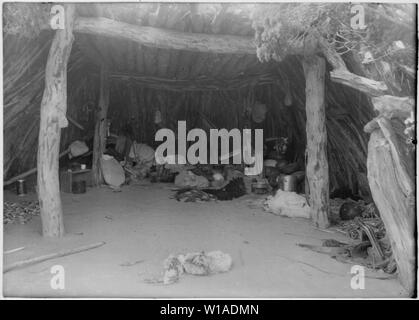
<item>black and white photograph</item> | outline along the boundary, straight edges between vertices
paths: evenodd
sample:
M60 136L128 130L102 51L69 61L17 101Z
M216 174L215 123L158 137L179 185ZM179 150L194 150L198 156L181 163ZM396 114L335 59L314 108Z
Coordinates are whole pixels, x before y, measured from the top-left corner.
M2 2L2 76L1 87L3 200L2 229L2 299L242 299L244 304L205 305L201 308L179 309L165 305L159 315L180 314L184 316L259 314L260 308L248 299L415 299L417 294L416 131L417 68L417 3L327 2L158 2L57 2Z

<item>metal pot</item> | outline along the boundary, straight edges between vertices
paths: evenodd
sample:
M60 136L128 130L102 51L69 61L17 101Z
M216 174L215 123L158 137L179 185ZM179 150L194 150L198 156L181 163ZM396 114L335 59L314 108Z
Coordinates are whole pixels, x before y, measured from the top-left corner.
M21 196L25 196L27 192L27 190L25 180L21 179L17 181L16 182L16 189L17 195Z
M280 189L284 191L292 192L296 192L297 186L297 177L293 175L280 175L278 178L278 184Z

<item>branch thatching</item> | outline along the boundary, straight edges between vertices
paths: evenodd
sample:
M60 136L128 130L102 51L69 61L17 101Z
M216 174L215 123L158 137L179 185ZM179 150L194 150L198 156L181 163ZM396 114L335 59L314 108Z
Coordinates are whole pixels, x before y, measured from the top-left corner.
M271 74L265 74L253 75L245 77L240 77L232 79L218 79L202 78L185 80L175 79L170 79L132 74L118 72L114 72L110 74L111 79L122 81L133 81L145 87L163 90L176 91L206 91L229 90L236 90L247 87L259 85L270 84L278 82L278 78Z

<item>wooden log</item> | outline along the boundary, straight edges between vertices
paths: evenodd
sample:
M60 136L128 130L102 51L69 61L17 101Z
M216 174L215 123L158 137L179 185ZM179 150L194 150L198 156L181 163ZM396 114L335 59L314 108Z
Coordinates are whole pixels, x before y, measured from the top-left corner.
M4 186L10 185L12 183L17 181L17 180L25 178L25 177L35 173L37 172L38 168L33 168L12 178L11 178L3 183ZM71 151L67 149L61 153L60 152L59 158L69 153Z
M329 210L329 173L327 153L327 138L325 108L325 60L317 56L309 56L304 58L303 62L303 66L306 82L306 109L307 157L306 172L308 181L311 216L313 223L320 228L325 228L329 226L328 212Z
M44 261L66 256L73 254L78 253L96 248L97 248L107 243L103 242L99 242L93 244L80 247L68 250L64 250L59 252L54 253L40 256L13 263L4 267L3 272L4 273L20 268L27 267L34 264L40 263Z
M384 94L388 90L387 85L383 82L378 81L363 77L350 72L346 70L332 70L330 73L330 77L333 82L339 83L350 87L365 93L371 96L380 96Z
M415 197L413 177L406 174L405 169L402 164L410 161L405 155L393 147L404 142L398 141L394 134L383 133L383 127L388 129L389 122L382 117L380 127L373 131L371 134L368 146L368 157L367 161L368 179L373 199L380 213L380 216L384 224L389 237L394 257L397 263L398 275L401 283L407 291L408 295L412 295L414 291L416 280L415 265L416 267L415 230Z
M38 173L37 182L43 235L49 237L60 237L64 235L64 229L62 209L59 187L59 152L61 132L61 128L66 127L68 124L66 117L67 101L67 65L71 50L74 38L72 33L74 20L74 4L65 5L65 22L64 29L58 29L55 33L48 56L45 73L45 88L41 102L40 113L40 123L37 165Z
M226 14L228 7L229 9L230 4L226 3L222 3L221 6L221 8L216 14L211 22L211 31L215 34L217 34L221 32L221 30L222 24L225 18L225 14Z
M247 54L256 55L256 48L253 38L240 36L226 35L214 35L202 33L189 33L151 27L138 26L117 21L105 18L90 18L78 17L75 23L74 30L75 32L112 37L133 41L149 47L200 52L211 52L223 54Z
M348 70L344 61L341 56L337 53L335 49L328 44L325 40L319 40L319 46L323 54L334 69L330 73L330 77L333 82L339 83L348 86L365 93L371 96L379 96L383 95L387 92L388 88L384 82L378 81L371 79L352 73Z
M93 181L94 185L99 186L103 183L103 177L101 168L101 164L100 160L106 148L106 140L107 122L106 120L109 103L109 81L108 70L106 65L102 65L100 72L100 87L98 107L96 117L95 131L94 135L93 152L92 169L93 177Z
M81 130L83 130L84 132L85 128L83 126L71 117L67 115L67 120L75 126Z
M379 112L381 116L383 116L389 119L398 118L404 120L409 117L410 117L412 112L414 112L415 100L411 97L399 97L388 95L384 95L372 98L372 102L375 110Z

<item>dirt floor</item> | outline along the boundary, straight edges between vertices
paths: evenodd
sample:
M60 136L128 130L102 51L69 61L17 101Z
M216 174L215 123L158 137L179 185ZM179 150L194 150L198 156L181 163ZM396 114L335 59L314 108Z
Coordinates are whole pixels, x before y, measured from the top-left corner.
M101 297L251 297L265 298L296 297L402 297L405 293L396 279L384 280L371 278L386 276L380 273L368 271L364 290L353 290L350 286L351 276L350 271L351 265L338 262L324 255L296 246L296 242L320 245L322 239L333 238L343 241L347 240L342 236L317 230L306 220L281 217L273 215L260 209L252 209L247 206L246 197L230 201L214 203L182 203L169 198L173 193L165 183L140 186L126 186L118 193L106 188L90 189L83 195L63 194L64 218L67 235L59 240L43 239L40 234L41 220L38 216L25 225L6 225L4 232L4 251L24 246L24 250L4 255L5 265L19 260L100 241L107 242L103 247L49 261L3 274L4 296ZM210 276L183 276L178 283L170 285L148 284L143 280L158 276L163 270L163 261L172 253L203 251L220 250L231 255L234 262L232 270L227 273ZM65 272L65 290L55 290L50 287L51 269L55 265L63 265ZM14 196L6 192L4 196L5 200L13 200ZM26 196L24 200L35 198L33 194Z

